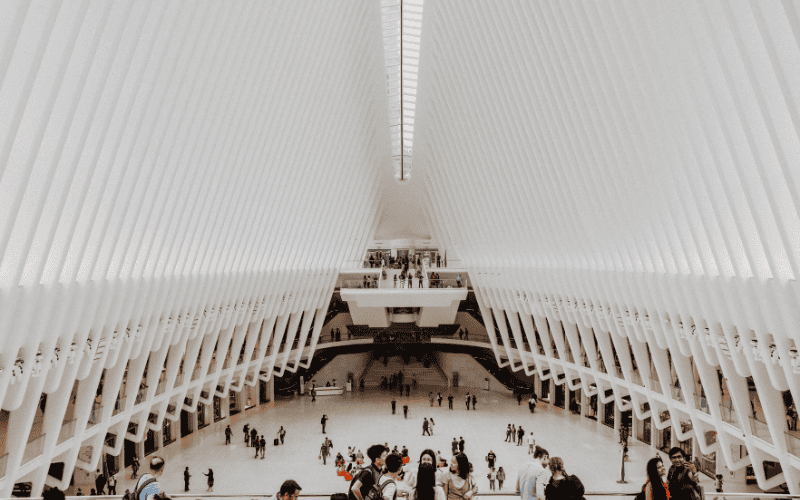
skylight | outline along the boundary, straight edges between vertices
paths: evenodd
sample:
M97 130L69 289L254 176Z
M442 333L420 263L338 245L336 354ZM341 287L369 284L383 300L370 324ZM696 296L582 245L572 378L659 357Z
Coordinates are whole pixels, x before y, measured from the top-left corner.
M415 108L423 4L424 0L381 0L382 11L384 42L392 144L392 155L396 178L400 180L408 180L411 174Z

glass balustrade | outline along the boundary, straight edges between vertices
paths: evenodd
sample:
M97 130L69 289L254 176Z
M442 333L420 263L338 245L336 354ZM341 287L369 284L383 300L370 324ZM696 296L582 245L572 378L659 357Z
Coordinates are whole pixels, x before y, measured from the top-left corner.
M60 444L65 441L72 438L74 435L76 422L75 418L63 423L59 433L57 444Z
M25 464L37 458L42 455L44 447L45 434L43 434L28 442L25 448L21 464Z
M720 404L719 408L720 408L721 417L722 421L734 425L738 425L738 420L735 413L734 409L730 406L724 404Z

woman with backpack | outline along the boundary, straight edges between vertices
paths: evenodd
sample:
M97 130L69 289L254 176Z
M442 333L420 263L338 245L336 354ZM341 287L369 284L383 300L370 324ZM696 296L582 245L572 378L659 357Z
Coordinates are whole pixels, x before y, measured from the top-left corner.
M554 457L549 459L549 465L552 475L545 489L545 496L547 500L582 500L585 490L584 486L577 476L567 474L564 468L563 460L559 457Z
M458 453L452 459L449 471L442 475L441 481L443 488L446 500L470 500L477 495L478 491L477 483L470 473L470 464L467 456L463 453Z
M646 468L648 479L643 486L641 492L636 496L636 500L669 500L670 496L667 484L663 480L663 476L667 473L660 457L655 457L648 461Z

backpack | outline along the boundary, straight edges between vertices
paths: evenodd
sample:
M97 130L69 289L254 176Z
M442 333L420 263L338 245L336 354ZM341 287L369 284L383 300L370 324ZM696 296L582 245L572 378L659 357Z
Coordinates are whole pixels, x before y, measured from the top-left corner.
M383 490L390 484L395 484L394 479L389 479L379 486L379 481L372 487L365 498L365 500L383 500ZM396 499L396 489L394 497Z
M375 472L372 466L363 469L356 475L352 478L350 485L350 491L352 490L352 486L357 480L364 484L364 480L369 474L373 480L373 484L370 488L367 494L363 496L365 500L382 500L382 489L379 485L381 475L380 471ZM352 493L347 496L351 497ZM391 480L392 484L395 481ZM388 480L386 484L390 483Z
M157 480L155 476L150 475L148 479L141 481L144 477L143 475L140 479L131 495L133 498L133 500L141 500L141 494L150 484L157 483Z

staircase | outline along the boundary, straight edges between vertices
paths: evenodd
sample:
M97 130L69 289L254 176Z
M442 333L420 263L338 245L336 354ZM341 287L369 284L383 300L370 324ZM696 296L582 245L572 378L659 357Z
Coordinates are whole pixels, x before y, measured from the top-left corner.
M399 356L393 356L388 359L386 367L381 360L376 360L365 373L363 379L366 388L379 388L382 376L388 379L391 375L402 371L404 378L404 384L410 384L413 378L417 379L418 387L447 387L448 383L441 370L436 363L433 363L427 368L419 361L412 362L406 365Z

